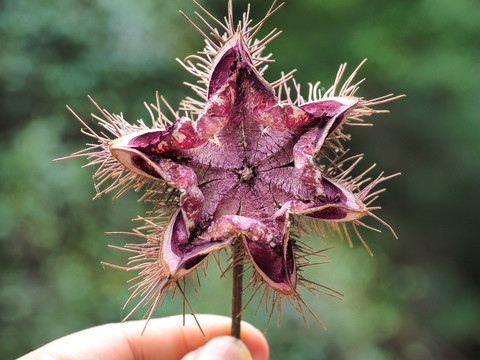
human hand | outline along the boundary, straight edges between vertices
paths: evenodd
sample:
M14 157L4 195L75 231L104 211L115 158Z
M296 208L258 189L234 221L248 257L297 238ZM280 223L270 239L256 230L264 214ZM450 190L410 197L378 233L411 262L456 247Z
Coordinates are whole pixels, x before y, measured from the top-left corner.
M184 327L182 315L150 320L144 335L142 332L146 321L137 321L109 324L91 328L58 339L18 359L19 360L92 360L96 359L107 360L160 360L200 360L204 359L215 360L225 359L232 360L268 360L269 354L268 345L265 338L261 332L248 323L242 322L241 341L229 336L230 332L231 318L213 315L196 315L206 336L202 335L194 319L189 315L186 319Z

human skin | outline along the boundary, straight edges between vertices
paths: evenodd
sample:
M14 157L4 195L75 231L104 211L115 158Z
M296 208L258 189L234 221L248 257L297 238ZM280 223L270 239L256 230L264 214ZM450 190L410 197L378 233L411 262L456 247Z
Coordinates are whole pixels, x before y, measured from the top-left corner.
M178 360L215 338L230 335L231 318L214 315L195 315L205 335L203 336L192 316L185 316L185 326L183 326L183 316L179 315L157 319L151 319L142 336L146 321L133 321L122 323L112 323L91 328L63 337L45 345L22 357L17 360L83 360L88 359L111 360L148 360L152 359ZM268 345L264 336L259 330L246 322L242 322L241 340L248 348L254 360L268 360L269 356ZM221 358L212 353L212 358Z

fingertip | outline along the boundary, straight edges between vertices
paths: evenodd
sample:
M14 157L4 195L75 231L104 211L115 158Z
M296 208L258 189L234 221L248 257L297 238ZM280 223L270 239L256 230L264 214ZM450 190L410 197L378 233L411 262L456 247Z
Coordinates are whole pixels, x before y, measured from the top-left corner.
M221 337L217 337L211 340L206 344L197 350L186 355L182 360L222 360L226 359L233 360L253 360L252 356L247 346L239 339L229 336L223 336Z
M231 318L219 315L203 314L196 315L196 320L187 316L185 326L181 326L181 331L184 335L186 339L187 345L190 349L190 351L203 345L213 338L231 335ZM242 320L241 325L241 340L248 348L254 360L269 360L269 347L266 339L263 333L251 324ZM205 337L199 332L198 323L202 327ZM170 319L179 321L182 316L175 316Z
M254 360L269 360L269 346L267 341L263 333L248 322L242 321L241 335L241 339L246 345L250 351L251 355Z

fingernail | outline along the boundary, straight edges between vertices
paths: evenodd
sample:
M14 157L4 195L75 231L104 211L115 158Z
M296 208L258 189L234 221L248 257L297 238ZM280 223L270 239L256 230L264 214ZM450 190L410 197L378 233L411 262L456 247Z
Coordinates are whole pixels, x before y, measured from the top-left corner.
M182 360L252 360L252 357L248 349L244 343L238 339L233 337L226 336L214 338L202 347L186 355Z

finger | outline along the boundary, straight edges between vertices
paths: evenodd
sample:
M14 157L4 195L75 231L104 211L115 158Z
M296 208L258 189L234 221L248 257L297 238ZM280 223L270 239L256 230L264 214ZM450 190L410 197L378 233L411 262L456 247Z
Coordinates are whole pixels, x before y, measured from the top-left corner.
M134 360L138 359L149 360L157 359L174 360L180 359L186 354L202 346L215 337L230 335L231 318L213 315L195 315L205 335L203 336L192 316L187 316L184 327L182 315L157 319L151 319L143 336L142 332L145 326L145 321L135 321L103 325L78 332L54 341L19 359L20 360L57 360L61 359L76 360L93 359L114 360ZM260 331L246 322L242 322L242 330L241 339L247 346L254 360L267 360L269 351L266 339Z
M251 360L252 357L246 345L238 339L230 336L221 336L223 337L218 337L211 340L206 344L193 352L188 353L182 360L222 360L226 359L231 360Z

